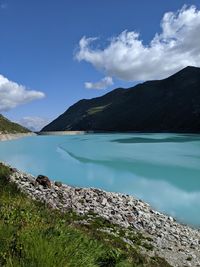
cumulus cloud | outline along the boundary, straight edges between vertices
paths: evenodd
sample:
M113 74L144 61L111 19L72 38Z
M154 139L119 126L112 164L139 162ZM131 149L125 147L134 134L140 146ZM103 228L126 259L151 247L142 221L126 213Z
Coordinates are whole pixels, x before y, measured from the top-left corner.
M166 77L183 68L189 65L200 67L200 11L194 6L182 6L184 7L176 12L171 12L165 13L161 22L161 33L156 33L154 37L149 44L145 45L142 40L139 33L132 31L124 31L116 37L111 38L108 45L102 49L92 46L97 40L97 38L89 38L83 37L79 43L79 49L75 56L78 61L85 61L90 63L97 69L103 71L107 75L128 81L134 81L154 79L160 79Z
M25 118L24 116L21 120L17 121L20 124L29 129L33 131L38 131L40 130L46 125L50 122L50 119L41 117L33 116L35 117L27 116Z
M16 106L30 102L34 100L44 98L45 94L42 92L31 90L27 90L27 88L26 87L15 82L9 80L5 77L2 75L0 75L0 112L9 110L16 107Z
M105 89L110 86L113 85L113 81L112 77L108 77L110 76L106 77L102 79L98 82L94 83L90 82L85 82L85 88L90 89Z

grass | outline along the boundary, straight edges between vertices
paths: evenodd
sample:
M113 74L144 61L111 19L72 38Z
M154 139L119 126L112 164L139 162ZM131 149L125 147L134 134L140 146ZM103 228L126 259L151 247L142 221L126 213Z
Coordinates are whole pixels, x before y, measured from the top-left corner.
M102 112L105 108L109 106L109 103L108 105L100 106L95 107L88 109L87 113L89 114L87 115L93 115L97 113Z
M29 130L16 123L14 123L10 121L4 117L0 114L0 132L5 133L26 133L30 132Z
M28 198L18 190L14 184L8 182L8 177L11 171L9 168L0 164L0 266L11 267L93 267L146 267L169 267L166 261L158 257L152 257L144 256L140 251L141 246L149 241L140 234L128 234L134 245L129 245L122 240L128 233L116 225L112 225L107 221L98 217L94 214L90 214L81 217L72 212L64 214L51 210L44 205ZM83 222L91 222L85 224Z

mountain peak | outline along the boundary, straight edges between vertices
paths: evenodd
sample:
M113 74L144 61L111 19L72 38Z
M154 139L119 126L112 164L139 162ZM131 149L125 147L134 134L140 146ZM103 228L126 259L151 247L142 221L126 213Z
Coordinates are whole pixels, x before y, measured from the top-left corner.
M194 69L200 70L200 67L192 66L188 66L183 69L184 71L184 69L187 70L196 70Z
M198 67L192 66L188 66L184 68L175 74L181 73L185 73L183 74L188 73L193 73L200 72L200 68Z
M189 66L164 80L157 81L145 82L127 90L123 89L114 90L101 97L91 99L84 103L79 102L73 106L73 109L69 108L64 114L42 129L45 131L62 131L66 130L99 131L116 131L120 132L127 131L156 132L200 132L200 68Z

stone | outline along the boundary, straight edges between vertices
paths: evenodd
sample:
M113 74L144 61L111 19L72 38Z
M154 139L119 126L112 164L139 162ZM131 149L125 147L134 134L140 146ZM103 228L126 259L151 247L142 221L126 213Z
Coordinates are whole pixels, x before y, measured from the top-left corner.
M174 218L170 216L168 218L172 223L174 220Z
M37 182L45 188L51 188L51 183L48 177L43 175L38 175L37 179L36 180Z
M101 204L104 206L107 204L107 199L105 198L104 197Z
M14 173L15 172L17 172L17 169L16 168L12 168L11 166L10 171Z
M133 216L129 215L128 214L127 219L128 223L132 224L134 221L134 220Z
M98 216L104 218L110 222L118 225L126 231L137 231L149 237L154 248L154 253L159 256L164 258L173 266L181 267L185 266L189 266L189 262L193 266L199 266L200 260L200 230L191 228L189 226L180 224L170 216L165 215L152 209L148 204L131 196L128 196L117 193L106 192L99 189L90 188L86 189L82 188L78 188L66 185L61 185L56 182L52 184L47 176L39 175L36 180L34 177L14 169L9 178L10 181L15 183L19 189L33 199L40 201L51 207L53 209L57 209L63 212L73 211L80 215L84 215L91 211ZM185 260L190 257L191 261Z
M60 187L62 187L62 183L58 181L55 181L54 185L55 183L55 186Z

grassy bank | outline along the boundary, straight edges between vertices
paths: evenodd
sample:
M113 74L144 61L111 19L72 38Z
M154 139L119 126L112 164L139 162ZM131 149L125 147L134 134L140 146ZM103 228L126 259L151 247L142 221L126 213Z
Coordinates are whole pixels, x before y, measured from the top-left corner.
M153 249L149 241L140 234L136 234L131 231L128 234L128 238L133 241L134 245L130 245L122 239L127 238L127 232L115 225L112 225L106 221L92 214L84 217L77 216L71 211L65 214L51 210L47 207L26 197L24 194L20 193L14 184L8 183L7 179L10 173L10 169L0 164L0 266L25 267L86 267L94 266L105 267L119 266L124 267L132 266L139 267L145 266L150 267L164 267L169 266L164 260L157 257L149 257L140 252Z
M16 123L10 121L6 118L0 114L0 132L3 133L14 133L12 134L19 133L28 133L31 131L26 128Z

